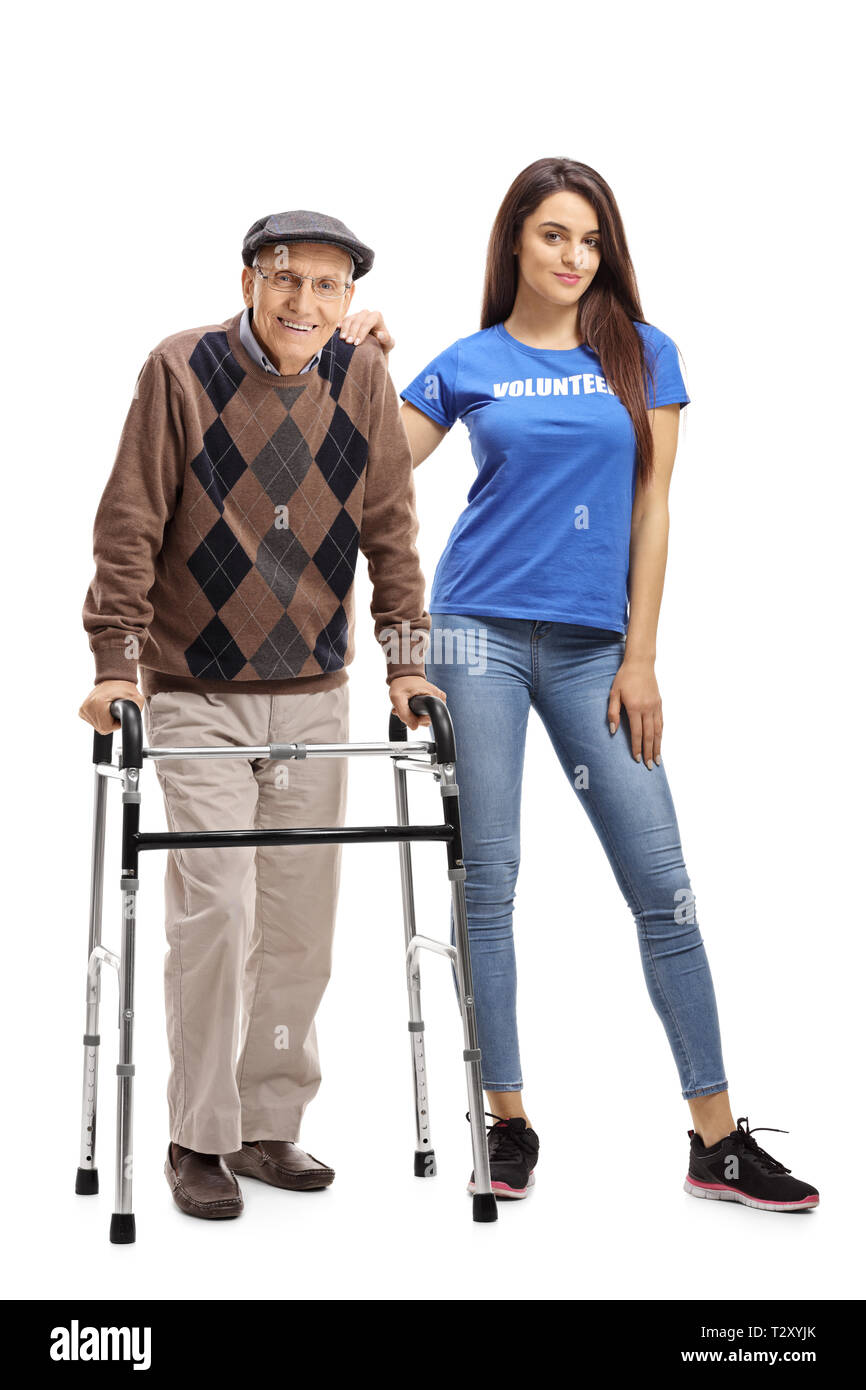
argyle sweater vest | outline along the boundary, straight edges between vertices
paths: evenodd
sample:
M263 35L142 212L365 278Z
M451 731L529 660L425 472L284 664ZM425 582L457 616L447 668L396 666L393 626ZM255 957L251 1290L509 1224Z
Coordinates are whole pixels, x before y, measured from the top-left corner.
M176 689L296 693L344 684L354 653L354 577L359 548L368 560L375 636L385 653L386 677L421 674L431 623L415 541L418 529L411 453L383 352L372 337L356 347L339 340L339 330L325 343L317 369L293 376L275 376L252 361L240 342L238 313L224 323L174 334L156 345L140 372L115 461L96 514L94 529L95 574L86 596L82 617L96 665L96 679L140 680L143 694Z

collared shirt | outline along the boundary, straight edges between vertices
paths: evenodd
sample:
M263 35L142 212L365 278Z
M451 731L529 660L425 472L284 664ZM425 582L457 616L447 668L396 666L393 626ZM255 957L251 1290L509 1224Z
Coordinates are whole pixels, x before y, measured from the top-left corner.
M252 308L248 308L246 313L242 314L239 327L241 342L252 360L261 365L266 371L276 375L282 375L261 348L252 331ZM298 374L302 374L312 370L319 362L321 355L321 350L302 368Z

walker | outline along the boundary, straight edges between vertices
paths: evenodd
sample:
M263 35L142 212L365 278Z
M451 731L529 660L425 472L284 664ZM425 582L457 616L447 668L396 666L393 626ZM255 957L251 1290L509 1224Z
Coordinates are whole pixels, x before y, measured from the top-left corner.
M137 1237L132 1203L134 966L139 852L156 849L307 844L397 843L399 851L416 1127L414 1175L425 1179L436 1175L436 1161L431 1139L420 988L419 952L425 948L450 959L456 973L462 1022L475 1186L472 1207L473 1221L490 1223L497 1219L496 1199L491 1188L467 923L454 730L444 701L429 695L415 695L408 701L413 714L430 716L432 741L407 742L407 726L391 711L388 743L272 744L262 746L144 747L141 712L134 700L113 701L109 712L120 722L121 746L116 765L112 760L113 733L93 735L94 795L80 1158L74 1191L81 1195L97 1194L96 1137L100 987L103 966L117 970L119 993L115 1191L115 1209L111 1218L110 1241L117 1244L132 1244ZM145 759L196 758L283 759L387 755L394 766L397 825L328 828L295 828L148 833L139 829L141 773ZM452 896L455 945L416 933L410 842L444 841ZM101 943L107 786L109 778L122 783L121 924L119 956ZM443 797L443 822L435 825L412 825L409 820L406 773L419 770L433 774Z

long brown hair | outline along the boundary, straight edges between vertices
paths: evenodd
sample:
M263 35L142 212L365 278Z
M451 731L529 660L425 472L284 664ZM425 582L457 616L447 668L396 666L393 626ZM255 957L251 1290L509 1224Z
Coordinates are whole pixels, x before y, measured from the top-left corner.
M547 196L564 189L580 195L593 206L600 235L601 260L592 282L578 303L579 329L586 345L599 355L603 374L632 417L637 445L639 483L646 487L653 474L653 445L645 392L646 376L655 385L651 366L647 363L643 342L633 322L645 323L634 269L628 249L623 223L613 192L602 176L588 165L563 158L542 158L529 165L514 179L498 211L488 244L481 317L481 329L503 322L512 313L517 291L517 257L513 250L526 219Z

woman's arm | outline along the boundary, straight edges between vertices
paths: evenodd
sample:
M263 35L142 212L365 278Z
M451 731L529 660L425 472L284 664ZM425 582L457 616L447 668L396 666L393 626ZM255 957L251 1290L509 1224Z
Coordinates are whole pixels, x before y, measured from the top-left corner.
M437 423L406 400L400 408L400 415L408 437L412 455L414 469L431 454L448 432L448 428Z
M428 457L448 432L448 428L440 425L408 402L404 402L399 412L409 440L414 468ZM377 338L385 353L386 361L395 341L386 326L380 311L358 311L341 322L341 337L357 345L371 334Z
M654 671L657 632L665 575L669 526L668 497L678 438L680 404L674 403L649 411L654 448L654 473L649 487L637 489L633 506L630 543L629 584L629 621L624 658L611 690L608 715L611 734L618 728L621 704L625 706L629 722L633 756L639 761L642 755L648 769L659 762L663 726L661 700Z

